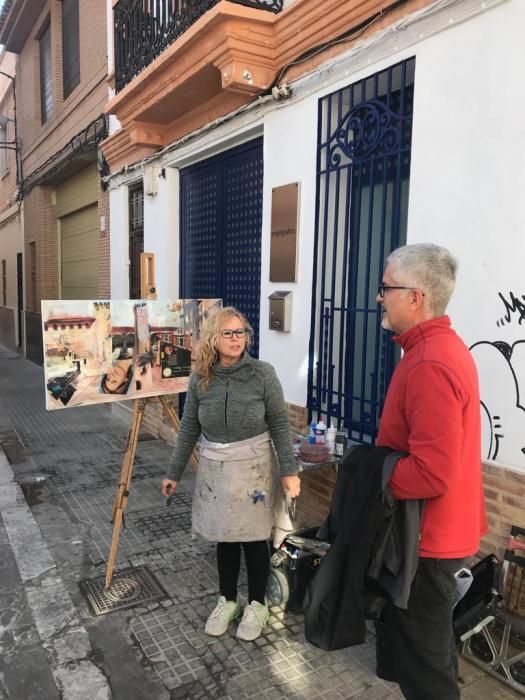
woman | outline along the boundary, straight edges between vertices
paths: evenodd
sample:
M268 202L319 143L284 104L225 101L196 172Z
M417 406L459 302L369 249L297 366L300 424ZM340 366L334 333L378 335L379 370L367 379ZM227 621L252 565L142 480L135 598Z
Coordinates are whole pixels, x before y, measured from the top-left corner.
M230 622L239 616L241 609L237 601L237 587L242 547L244 551L248 576L249 600L237 630L237 637L250 642L259 636L269 617L265 593L270 564L269 539L273 523L273 513L278 484L274 445L279 464L282 489L293 498L299 495L300 483L291 446L287 412L280 383L272 366L251 357L247 351L252 339L253 331L244 315L232 307L226 307L211 315L204 323L196 356L195 371L191 374L183 418L170 464L169 477L162 481L162 493L166 496L174 492L197 440L201 436L201 448L192 511L192 529L207 539L216 542L220 592L218 603L206 622L205 632L215 637L225 633Z
M114 361L111 368L102 377L100 387L102 393L109 394L123 394L127 393L133 374L132 359L119 359Z

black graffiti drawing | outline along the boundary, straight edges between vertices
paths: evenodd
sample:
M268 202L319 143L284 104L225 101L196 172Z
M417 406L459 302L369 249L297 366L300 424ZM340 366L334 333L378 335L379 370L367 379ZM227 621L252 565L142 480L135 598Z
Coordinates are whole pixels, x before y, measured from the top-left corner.
M525 294L520 297L516 296L513 292L509 292L509 299L506 299L502 292L497 293L504 305L505 309L505 315L496 322L498 327L508 324L515 319L515 314L517 314L517 320L520 326L525 320Z
M480 341L469 347L478 367L480 378L480 392L483 438L483 456L487 459L500 461L514 465L525 465L525 339L512 344L502 341Z

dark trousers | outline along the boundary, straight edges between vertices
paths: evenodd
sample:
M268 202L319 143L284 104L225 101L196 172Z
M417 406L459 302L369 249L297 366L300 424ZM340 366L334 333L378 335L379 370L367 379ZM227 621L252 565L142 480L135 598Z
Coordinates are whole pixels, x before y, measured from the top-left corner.
M455 573L463 564L463 559L439 559L421 558L412 584L407 610L399 608L388 602L382 612L381 620L376 623L376 647L377 675L383 679L398 682L404 697L410 700L460 700L457 672L457 654L453 633L452 616L456 587Z
M217 543L217 560L219 576L220 594L228 600L237 600L237 588L241 559L241 544L244 551L247 570L249 595L249 604L254 600L264 605L270 565L270 553L268 541L260 541L239 543L221 542Z

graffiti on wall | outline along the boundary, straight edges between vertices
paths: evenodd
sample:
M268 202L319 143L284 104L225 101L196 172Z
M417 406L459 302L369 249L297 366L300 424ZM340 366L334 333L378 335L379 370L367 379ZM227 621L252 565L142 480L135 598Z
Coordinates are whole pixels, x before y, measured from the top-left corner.
M483 441L482 448L484 458L515 466L525 466L525 341L521 327L525 322L525 295L517 295L512 292L506 294L498 293L503 305L503 314L496 322L497 327L516 326L517 338L510 342L503 340L484 340L474 343L470 349L477 364L480 380L480 389Z
M518 325L525 322L525 295L521 295L521 298L517 297L512 291L507 299L501 292L498 295L503 303L505 310L504 316L497 320L497 326L503 326L517 320Z

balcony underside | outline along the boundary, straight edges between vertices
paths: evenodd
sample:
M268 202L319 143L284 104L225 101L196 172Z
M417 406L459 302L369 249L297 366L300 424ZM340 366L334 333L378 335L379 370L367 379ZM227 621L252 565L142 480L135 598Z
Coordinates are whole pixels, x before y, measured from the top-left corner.
M107 103L106 112L119 118L121 128L101 145L112 172L133 163L189 133L250 102L269 89L282 68L313 47L322 45L352 28L363 25L371 18L395 5L397 9L389 16L389 22L430 2L430 0L409 0L400 7L396 0L325 0L321 1L297 0L280 13L276 14L222 0L202 16ZM299 71L311 68L312 62L299 66ZM384 24L380 17L373 31ZM348 44L335 47L336 51L348 48ZM319 63L323 58L322 54L313 61Z

